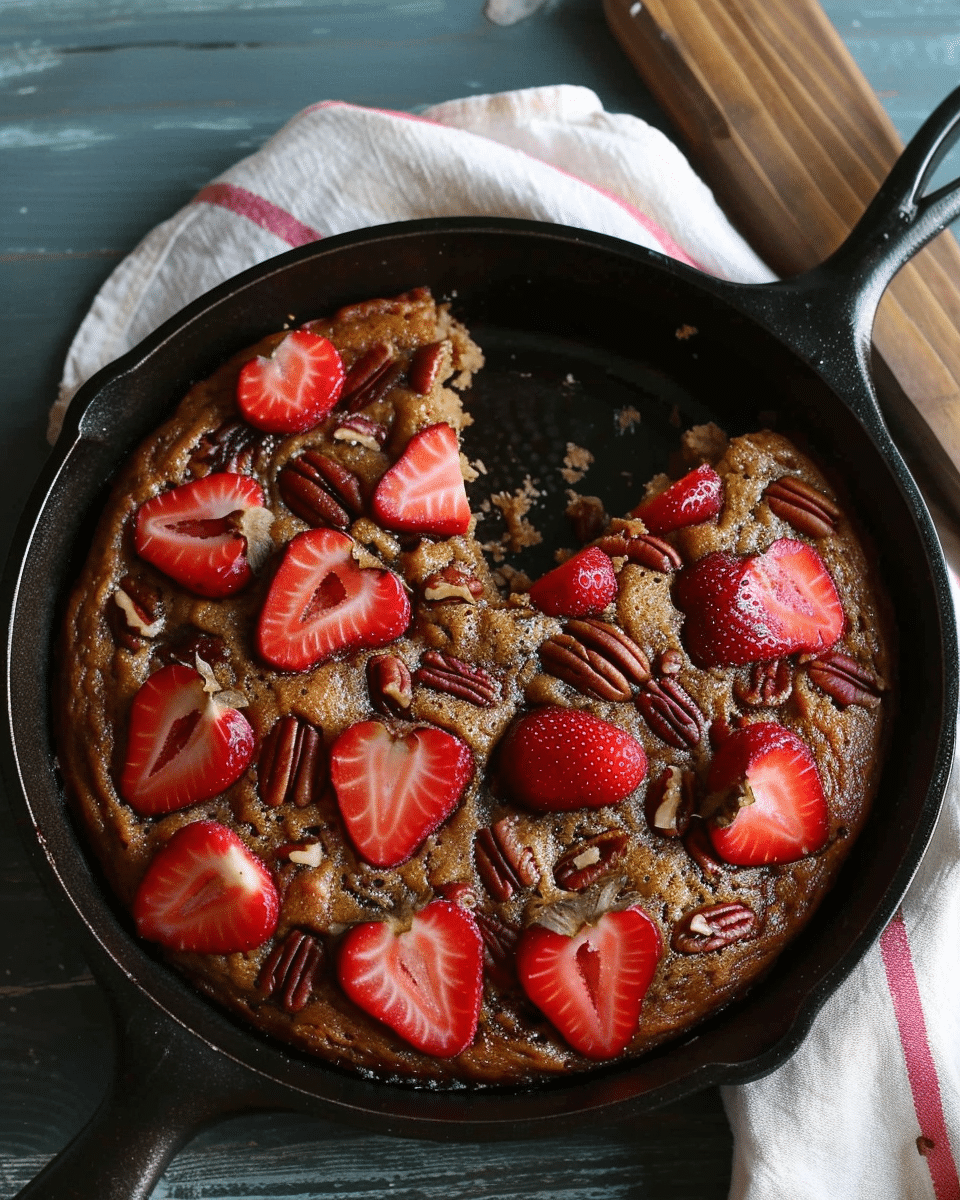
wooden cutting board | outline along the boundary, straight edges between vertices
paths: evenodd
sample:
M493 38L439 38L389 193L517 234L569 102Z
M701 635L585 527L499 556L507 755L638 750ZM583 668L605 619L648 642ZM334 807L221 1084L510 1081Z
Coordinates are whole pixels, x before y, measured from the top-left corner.
M901 150L902 140L839 36L815 0L603 0L608 24L652 93L684 139L692 161L738 229L774 270L785 277L817 264L838 246L874 195ZM951 233L944 233L899 272L882 300L874 329L875 381L889 418L956 509L960 511L960 251Z

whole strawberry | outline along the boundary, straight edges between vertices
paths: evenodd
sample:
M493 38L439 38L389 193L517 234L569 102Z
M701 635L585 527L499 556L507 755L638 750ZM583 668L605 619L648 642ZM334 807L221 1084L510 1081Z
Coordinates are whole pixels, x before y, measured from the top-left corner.
M544 575L531 586L529 594L532 602L541 612L553 616L578 617L595 615L603 611L617 595L618 586L612 560L605 552L596 547L589 547L574 555L564 563Z
M708 464L702 464L669 486L662 492L637 506L629 515L642 519L649 534L658 535L713 519L721 512L724 499L723 483L717 472Z

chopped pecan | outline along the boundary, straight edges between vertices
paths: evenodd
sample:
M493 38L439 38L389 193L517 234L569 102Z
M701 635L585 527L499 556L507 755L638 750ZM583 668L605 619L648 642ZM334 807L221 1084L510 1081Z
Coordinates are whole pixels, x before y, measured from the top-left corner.
M713 878L723 871L734 869L721 860L714 849L704 821L699 819L691 821L683 840L684 849L708 878Z
M418 395L427 395L436 383L445 359L445 342L436 342L418 347L411 359L408 374L411 389Z
M323 843L318 839L308 839L300 842L283 844L276 849L277 857L284 858L297 865L316 867L322 863L324 858L324 850Z
M487 975L499 987L510 987L515 981L515 951L520 932L492 914L477 910L474 915L484 947L484 963Z
M584 694L596 699L616 701L629 699L634 686L643 685L650 677L649 663L642 649L620 629L595 618L570 620L561 633L543 643L540 648L540 657L545 667L553 674Z
M650 828L663 837L678 838L685 834L689 826L695 803L695 777L693 772L682 769L674 765L668 765L658 778L649 785L645 801L645 812Z
M855 705L872 708L879 705L885 685L873 672L841 651L831 651L807 662L806 667L809 678L841 707Z
M535 886L541 877L531 848L523 843L518 836L514 822L507 817L486 828L481 829L477 834L474 845L474 855L477 871L490 894L498 901L507 901L521 888Z
M764 498L773 513L790 524L799 532L815 538L827 536L835 530L841 514L840 508L822 492L798 478L786 476L769 484L764 493Z
M619 863L628 848L628 836L623 831L611 830L599 834L566 852L555 864L553 870L554 879L558 886L569 891L581 891L590 886Z
M691 954L712 952L749 937L755 933L758 925L756 913L748 906L739 902L727 902L701 908L684 916L674 927L671 938L671 947L680 954Z
M684 656L680 651L674 648L667 648L659 653L656 660L656 666L657 674L661 677L678 675L684 665Z
M734 694L740 702L753 707L776 707L782 705L790 698L793 688L793 667L789 659L779 659L771 662L759 662L751 666L748 680L736 679L733 688Z
M230 658L230 650L223 638L218 635L206 632L192 626L184 635L162 649L157 656L164 664L178 662L193 666L198 657L213 667L227 663Z
M479 707L491 707L500 701L500 684L482 667L471 664L440 651L428 650L424 654L413 678L415 683L466 701Z
M629 534L625 532L607 534L595 544L611 557L625 557L632 562L663 574L667 574L680 569L684 563L676 548L661 538L648 534Z
M594 541L601 533L607 522L607 516L602 500L596 496L574 495L565 510L566 516L570 519L575 537L582 544Z
M135 652L143 646L144 642L157 636L164 627L163 606L159 590L144 580L128 574L121 579L107 611L107 619L116 641L126 649Z
M477 902L477 898L475 890L471 884L465 881L458 881L436 885L434 889L437 896L471 910L475 909Z
M377 343L358 359L347 373L341 398L349 413L354 413L381 398L402 374L402 366L396 361L393 349L385 343Z
M410 671L405 662L394 654L378 654L368 659L366 669L368 689L372 705L376 711L388 716L402 717L408 713L412 702L412 683Z
M431 574L425 581L423 587L423 600L433 603L454 602L475 603L483 594L484 589L482 583L470 572L457 564L453 563Z
M351 522L351 515L359 515L362 510L362 501L359 478L341 464L316 450L306 450L285 464L278 475L278 486L282 498L291 511L313 526L326 526L341 530L347 529Z
M379 449L385 442L388 430L386 426L361 414L357 413L344 416L332 435L334 440L342 441L359 444L373 450Z
M264 740L258 764L258 789L263 802L272 808L288 802L302 809L315 800L326 784L326 758L319 730L306 721L288 713L276 722Z
M323 961L323 950L316 937L294 928L281 943L275 947L264 963L257 979L257 987L263 995L276 998L287 1013L295 1013L302 1010L307 1004L319 969Z
M204 435L200 440L189 461L189 471L195 477L201 477L218 472L249 472L253 465L258 443L263 436L256 429L241 420L226 420L215 430Z
M674 677L668 676L660 680L650 679L635 699L635 704L653 732L669 745L677 749L691 749L699 744L704 729L704 717L698 705Z

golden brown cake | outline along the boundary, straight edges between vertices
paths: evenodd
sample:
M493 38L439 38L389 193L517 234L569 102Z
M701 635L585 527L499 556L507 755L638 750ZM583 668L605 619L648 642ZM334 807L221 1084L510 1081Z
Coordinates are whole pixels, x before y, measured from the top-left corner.
M817 908L864 820L878 779L893 670L877 578L843 506L819 469L786 438L766 431L729 440L713 426L687 432L679 477L654 479L631 513L597 527L589 501L573 506L590 540L533 583L491 568L475 534L483 482L461 453L458 435L471 420L460 401L483 355L447 308L423 291L367 302L263 340L200 383L122 468L68 607L58 683L59 753L67 790L110 882L138 930L201 990L266 1033L347 1068L418 1081L518 1084L636 1055L687 1030L751 986ZM576 481L584 466L571 446L563 469ZM506 513L522 534L525 512Z

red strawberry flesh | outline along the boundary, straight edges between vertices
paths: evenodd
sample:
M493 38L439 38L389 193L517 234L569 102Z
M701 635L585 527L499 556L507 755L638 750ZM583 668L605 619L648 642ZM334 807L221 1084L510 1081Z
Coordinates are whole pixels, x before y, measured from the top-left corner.
M603 611L616 596L618 587L612 559L598 547L589 547L579 552L535 582L530 589L531 602L543 613L554 616L578 617L595 615Z
M386 528L400 532L412 532L442 537L467 533L472 519L464 485L457 434L449 424L438 423L420 431L411 438L399 459L382 477L373 496L372 509L375 519Z
M140 556L192 592L212 599L235 594L253 580L253 569L262 557L263 544L272 518L265 506L264 494L258 483L248 476L221 471L157 494L141 506L136 517L134 535L135 547Z
M794 539L779 539L760 555L741 557L722 552L709 554L676 576L675 603L686 616L682 635L691 657L700 666L732 666L772 660L798 652L817 653L832 647L843 634L845 619L839 595L824 562L815 548Z
M326 338L306 330L298 330L289 334L278 344L269 358L259 356L247 362L241 370L237 390L237 403L247 422L264 431L286 434L306 431L320 422L335 406L343 391L345 370L338 351Z
M300 533L289 543L261 611L257 629L257 647L262 659L282 670L303 671L341 652L383 646L399 637L409 624L412 609L401 578L384 568L360 568L353 555L357 545L347 534L321 527Z
M702 464L669 486L662 492L637 506L629 515L642 519L649 534L659 535L712 519L720 513L724 498L723 481L710 464Z
M469 1047L476 1033L482 992L482 942L473 916L461 906L447 900L435 900L414 916L409 929L398 932L390 922L372 922L355 926L344 936L338 961L338 978L345 993L360 1008L389 1027L415 1048L435 1057L453 1057Z
M406 861L455 808L474 772L473 756L465 743L450 733L432 726L419 727L404 735L395 734L380 721L367 721L351 726L337 738L330 752L330 775L347 831L360 856L373 866L392 867Z
M811 747L790 731L774 722L761 722L732 732L716 752L708 778L708 787L714 804L720 805L716 817L708 822L708 831L715 850L726 862L740 866L757 866L794 862L823 848L829 837L829 812Z
M199 821L181 827L155 855L137 891L132 911L140 935L172 949L207 954L227 954L251 950L265 942L276 929L280 905L276 886L264 863L252 853L235 833L216 821Z
M624 1050L636 1032L643 1001L659 962L662 942L656 925L639 906L616 912L607 912L571 936L537 925L529 926L521 936L517 949L517 970L526 995L542 1011L573 1048L590 1059L603 1060L616 1056Z
M162 668L149 677L136 694L131 707L126 754L119 786L120 794L140 816L151 816L177 810L220 794L240 778L252 758L255 740L253 730L242 713L208 692L204 678L195 670L177 662Z
M499 772L505 789L516 802L536 811L562 811L619 804L639 786L646 774L647 758L642 745L624 729L584 711L550 706L534 710L518 721L502 744L499 761Z

